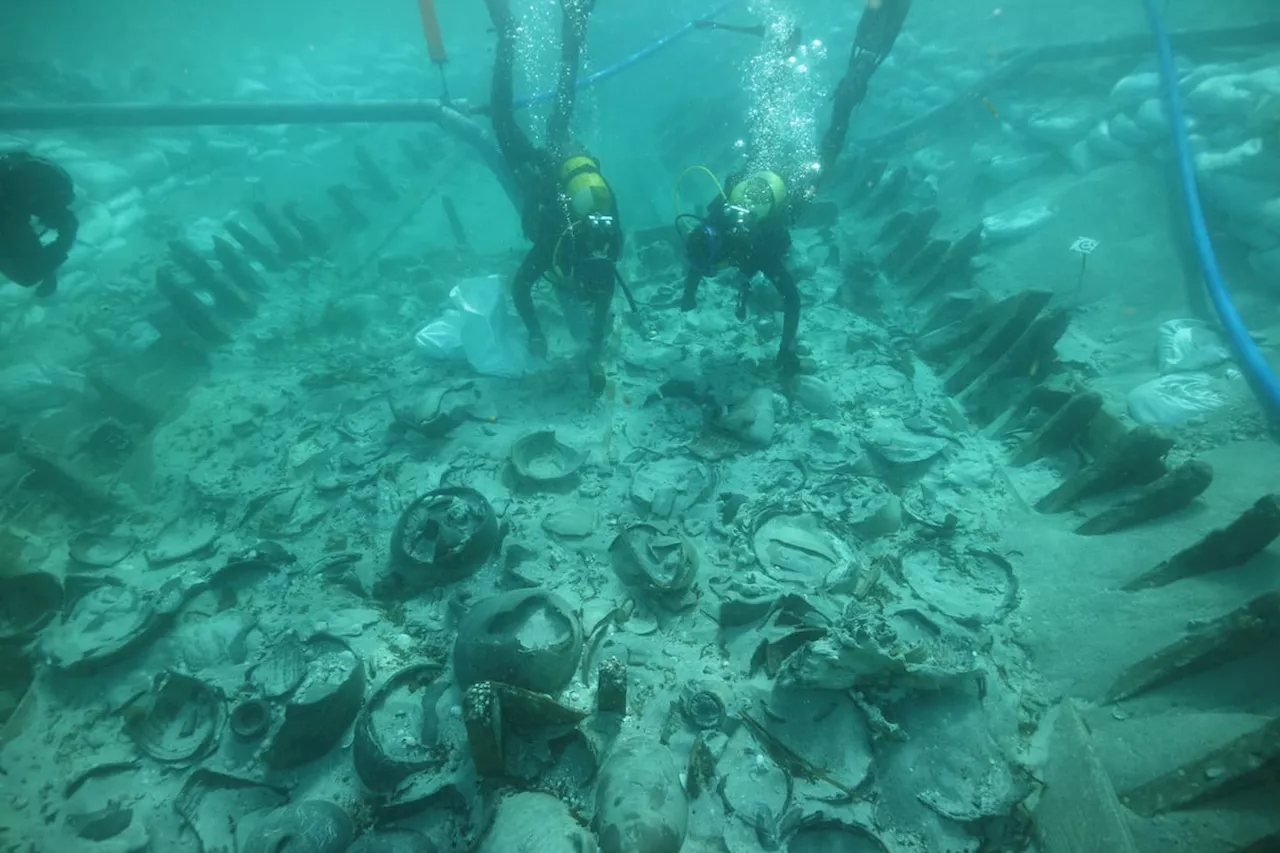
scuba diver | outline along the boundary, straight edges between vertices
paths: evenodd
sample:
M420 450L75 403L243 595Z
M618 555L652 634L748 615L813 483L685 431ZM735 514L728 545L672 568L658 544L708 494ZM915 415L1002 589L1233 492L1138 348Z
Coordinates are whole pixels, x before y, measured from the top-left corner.
M800 309L799 289L784 260L791 246L790 228L799 217L801 204L817 190L809 185L798 199L778 173L764 168L731 177L711 202L704 217L681 215L676 224L692 217L696 222L683 236L688 265L681 308L686 312L695 309L697 289L702 279L734 266L741 274L737 314L745 320L747 295L753 275L762 272L782 296L784 317L777 363L785 378L798 372L797 338ZM820 144L815 178L827 176L845 142L853 109L865 98L871 77L887 56L905 19L911 0L869 0L858 27L849 66L836 91L831 122ZM695 26L769 37L769 28L733 26L703 20ZM799 28L791 27L779 47L785 57L795 57L800 44Z
M513 72L517 28L510 11L509 0L485 0L498 36L490 109L495 136L505 162L515 178L523 200L522 227L525 235L533 244L516 273L512 286L514 306L528 331L530 352L539 359L546 355L547 343L534 309L531 289L538 280L547 276L563 297L590 302L590 326L587 359L588 384L595 394L604 390L605 380L601 359L616 283L621 281L616 265L621 254L623 238L614 192L601 174L598 162L570 139L570 126L582 45L594 0L560 0L563 15L561 57L556 95L547 124L545 147L537 148L517 124L514 111Z
M736 267L741 274L737 310L740 321L745 319L750 282L756 273L762 273L776 288L783 301L783 328L777 363L785 377L797 372L799 365L796 347L801 298L796 282L784 261L792 242L790 233L794 212L785 183L779 175L770 171L758 171L749 175L735 174L708 207L707 214L685 235L685 251L689 267L685 278L681 309L687 312L696 308L697 290L702 280L730 267Z
M37 295L43 297L54 294L57 286L57 270L66 260L76 238L78 221L71 208L75 195L74 185L69 173L53 162L25 151L12 150L0 152L0 273L22 287L34 288ZM50 230L57 236L47 243L44 238Z

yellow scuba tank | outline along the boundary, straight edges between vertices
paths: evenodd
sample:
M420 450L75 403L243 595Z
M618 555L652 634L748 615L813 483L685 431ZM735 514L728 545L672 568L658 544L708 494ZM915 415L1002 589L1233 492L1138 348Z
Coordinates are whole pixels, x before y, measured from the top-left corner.
M785 182L777 173L765 170L755 172L733 185L728 197L729 203L743 209L756 221L764 221L783 212L786 205L788 194Z
M611 189L600 172L598 162L587 155L577 155L568 158L562 163L559 174L561 189L564 196L572 219L578 221L590 216L610 213L614 206L614 198Z

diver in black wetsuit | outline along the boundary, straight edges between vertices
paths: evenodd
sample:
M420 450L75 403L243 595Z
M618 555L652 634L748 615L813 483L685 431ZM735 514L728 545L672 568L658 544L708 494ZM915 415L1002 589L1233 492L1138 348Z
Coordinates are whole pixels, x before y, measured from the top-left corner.
M686 312L696 307L696 292L702 279L732 266L742 273L737 314L745 319L746 297L752 277L758 272L770 280L783 299L783 327L777 362L784 376L793 375L799 368L796 348L801 299L795 280L784 263L791 244L790 228L799 216L801 204L777 173L761 169L748 175L734 175L708 207L708 212L684 236L686 255L689 264L681 307ZM888 54L899 33L911 0L869 0L859 25L848 69L836 90L831 122L819 146L818 180L828 174L844 144L853 110L866 96L870 78ZM697 26L768 37L768 27L732 26L704 20ZM800 29L792 28L781 46L787 56L794 56L800 46ZM804 197L810 196L816 188L805 187Z
M774 172L760 171L749 175L736 175L730 178L722 193L708 205L708 212L685 237L686 257L690 265L685 278L681 309L688 312L696 307L697 290L704 277L715 276L720 270L736 267L741 275L738 302L738 317L745 320L747 292L755 273L762 273L778 291L783 301L784 321L777 362L785 377L798 371L796 345L800 308L800 297L797 285L784 260L792 242L790 232L794 211L782 178Z
M79 223L71 208L75 194L72 179L64 169L49 160L24 151L0 151L0 273L22 287L35 288L38 296L49 296L56 291L58 269L66 260L76 238ZM56 232L56 238L47 242L42 238L47 231Z
M594 0L560 0L563 14L561 62L556 94L548 120L546 146L537 148L517 124L514 112L513 80L516 28L507 0L485 0L498 35L491 101L492 122L499 148L520 189L523 201L522 224L524 234L533 244L516 274L512 288L515 307L529 332L531 353L540 358L546 354L546 341L533 307L532 286L547 275L556 287L590 303L592 316L587 358L589 387L597 394L604 389L605 379L600 359L610 318L610 308L619 276L616 267L624 242L614 193L601 174L597 161L571 140L569 126L573 108L582 45Z

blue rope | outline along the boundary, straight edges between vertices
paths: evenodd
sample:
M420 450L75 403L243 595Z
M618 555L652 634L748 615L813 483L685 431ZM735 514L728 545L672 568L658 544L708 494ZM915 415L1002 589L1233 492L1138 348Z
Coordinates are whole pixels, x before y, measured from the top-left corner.
M583 89L614 76L633 65L662 50L695 29L698 22L713 18L742 0L727 0L702 17L687 23L638 51L578 81L577 88ZM522 97L516 100L514 106L518 109L549 101L555 97L555 90Z
M1168 117L1170 121L1180 183L1201 273L1218 316L1247 380L1268 415L1280 421L1280 378L1269 364L1250 334L1233 301L1223 278L1209 233L1198 189L1193 156L1187 134L1185 116L1180 96L1174 58L1167 31L1156 0L1145 0L1152 33L1155 39Z

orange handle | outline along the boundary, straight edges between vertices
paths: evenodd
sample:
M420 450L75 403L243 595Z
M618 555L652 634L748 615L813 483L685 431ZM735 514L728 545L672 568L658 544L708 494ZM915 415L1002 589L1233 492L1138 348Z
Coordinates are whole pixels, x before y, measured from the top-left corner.
M436 63L443 63L447 60L447 56L434 7L434 0L418 0L425 35L431 60Z

